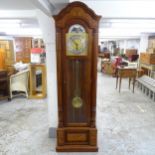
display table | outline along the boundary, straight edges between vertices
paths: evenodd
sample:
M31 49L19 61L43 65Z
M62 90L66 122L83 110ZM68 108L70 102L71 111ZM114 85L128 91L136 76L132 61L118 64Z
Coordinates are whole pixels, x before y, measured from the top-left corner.
M133 81L133 93L134 91L134 87L137 73L137 69L135 68L126 67L122 68L121 67L117 67L116 82L116 88L117 90L118 81L119 79L119 93L121 89L121 84L122 78L129 78L129 90L130 88L130 84L132 79Z

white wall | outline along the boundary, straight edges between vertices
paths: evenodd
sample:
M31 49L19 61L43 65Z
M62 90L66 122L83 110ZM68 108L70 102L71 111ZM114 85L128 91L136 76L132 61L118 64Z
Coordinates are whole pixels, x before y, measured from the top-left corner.
M140 47L139 52L146 52L146 51L148 47L148 34L144 34L146 33L142 34L141 33L140 43Z
M127 40L127 43L126 48L129 49L139 49L140 43L140 39L129 39L131 40Z
M117 42L117 46L118 45L120 49L124 49L124 54L127 48L128 49L137 49L139 52L140 44L140 39L126 39L122 40L118 40Z

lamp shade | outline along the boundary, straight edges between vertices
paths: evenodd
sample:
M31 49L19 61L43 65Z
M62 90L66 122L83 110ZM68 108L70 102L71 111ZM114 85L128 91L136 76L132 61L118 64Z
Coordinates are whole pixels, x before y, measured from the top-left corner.
M46 53L44 52L46 51L42 48L32 48L31 51L31 53L36 54Z

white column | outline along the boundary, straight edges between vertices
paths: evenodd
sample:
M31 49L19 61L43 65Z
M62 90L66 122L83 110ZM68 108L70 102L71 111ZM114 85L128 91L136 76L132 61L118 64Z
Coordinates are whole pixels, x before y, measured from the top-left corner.
M148 36L150 36L146 33L142 33L140 37L140 44L139 53L143 52L147 52L146 51L148 47Z
M123 54L127 53L126 52L127 46L127 40L125 38L124 43L124 49Z
M57 126L58 122L57 103L57 78L56 59L56 50L55 31L55 22L53 18L48 16L39 10L37 10L37 16L39 24L43 34L43 38L45 43L46 49L46 59L47 77L47 96L49 120L49 129L52 129L52 131L48 131L52 133L48 133L53 135L50 135L50 137L54 137L55 135L55 130Z

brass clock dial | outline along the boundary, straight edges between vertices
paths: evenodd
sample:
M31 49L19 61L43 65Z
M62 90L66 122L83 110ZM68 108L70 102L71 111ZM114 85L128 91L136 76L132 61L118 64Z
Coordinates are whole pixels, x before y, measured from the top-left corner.
M71 26L68 33L66 35L66 52L67 56L83 56L87 55L88 45L88 37L87 33L86 33L84 28L80 25L78 24L74 24L76 25Z

